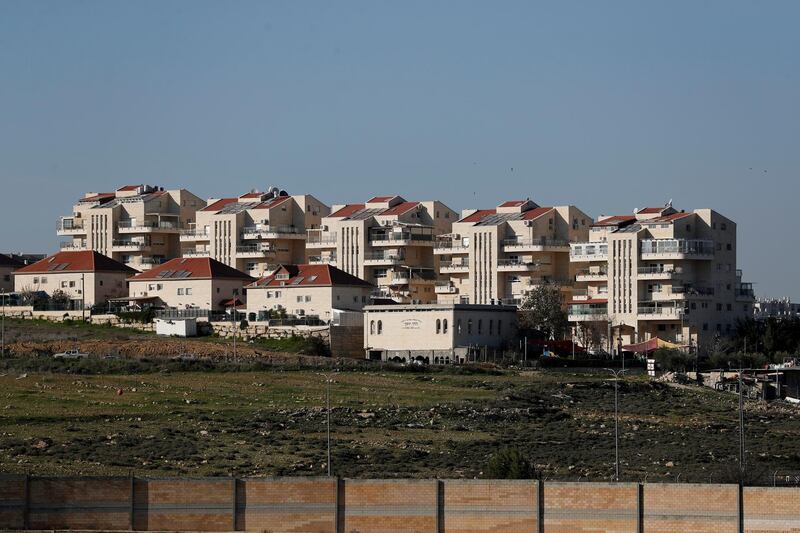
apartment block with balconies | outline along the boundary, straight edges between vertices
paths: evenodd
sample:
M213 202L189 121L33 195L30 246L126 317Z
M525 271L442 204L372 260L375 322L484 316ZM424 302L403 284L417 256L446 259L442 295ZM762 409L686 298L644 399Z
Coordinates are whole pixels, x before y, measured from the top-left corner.
M642 342L655 338L688 346L709 342L716 335L731 334L737 320L751 315L753 303L752 285L743 282L741 272L736 267L736 224L712 209L699 209L692 212L676 211L669 203L666 207L637 209L633 215L601 216L591 227L587 241L571 244L570 261L575 267L576 288L569 306L569 316L577 341L599 350L616 351L620 346Z
M167 190L157 186L141 185L128 185L108 193L88 193L74 205L72 215L60 217L57 224L57 234L70 238L61 243L61 251L75 251L94 250L140 271L149 269L170 259L180 256L179 232L194 222L196 212L206 205L203 200L185 189Z
M570 243L587 240L592 219L575 206L542 207L530 200L507 201L494 209L466 210L461 219L454 223L452 232L437 239L433 252L439 259L439 274L448 280L437 283L435 290L440 303L490 304L495 303L519 305L534 287L547 283L559 283L567 297L572 287L574 278L569 258Z
M281 264L307 263L306 243L306 230L319 228L322 218L330 213L329 207L310 195L291 195L274 187L266 192L252 191L235 198L210 199L207 206L197 212L196 221L180 233L183 257L210 257L256 278L269 274Z
M364 203L334 206L331 214L323 219L319 228L309 230L306 245L309 255L309 264L331 264L344 271L376 285L374 297L391 299L401 303L430 303L436 301L437 267L438 258L433 253L434 244L439 236L450 232L453 223L458 217L457 213L439 201L407 201L399 196L377 196Z

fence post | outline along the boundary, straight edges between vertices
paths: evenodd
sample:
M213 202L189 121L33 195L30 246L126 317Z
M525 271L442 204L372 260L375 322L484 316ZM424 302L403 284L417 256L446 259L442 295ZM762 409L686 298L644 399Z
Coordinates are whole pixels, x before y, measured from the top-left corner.
M544 533L544 501L545 503L544 494L544 481L541 479L539 479L537 489L537 527L538 533Z
M442 533L445 531L444 486L444 482L441 480L436 480L436 512L437 518L436 529L436 533Z
M234 477L232 480L232 531L237 531L237 518L238 496L237 492L238 482L238 478Z
M30 523L29 517L30 511L30 475L26 473L24 484L24 497L23 520L23 529L29 529Z
M335 533L343 533L344 529L344 517L345 511L344 507L345 503L344 492L344 480L337 476L335 480Z
M637 496L637 533L644 533L644 486L642 483L638 483Z
M135 513L135 480L132 470L130 473L130 488L129 511L129 530L132 531L134 530Z
M738 485L738 503L737 507L738 515L738 533L745 533L744 524L744 513L743 490L743 481L740 481Z

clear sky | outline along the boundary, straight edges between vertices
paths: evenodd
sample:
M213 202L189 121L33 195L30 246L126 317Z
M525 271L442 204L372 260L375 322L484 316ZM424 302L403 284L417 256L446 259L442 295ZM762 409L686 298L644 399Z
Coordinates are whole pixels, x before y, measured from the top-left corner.
M362 201L375 194L399 194L409 199L441 199L453 208L492 207L504 199L530 197L542 205L574 203L592 216L624 212L673 199L677 209L714 208L739 223L739 263L759 295L800 297L795 270L800 261L798 230L790 220L797 212L800 159L800 2L684 1L421 2L413 1L269 2L0 0L0 250L53 252L56 248L55 222L82 193L142 182L189 189L202 197L229 195L277 184L292 193L311 193L329 204Z

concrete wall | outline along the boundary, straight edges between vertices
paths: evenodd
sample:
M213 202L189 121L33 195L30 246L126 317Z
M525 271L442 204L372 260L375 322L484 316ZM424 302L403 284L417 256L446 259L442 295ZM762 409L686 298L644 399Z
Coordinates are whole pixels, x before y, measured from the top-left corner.
M556 533L611 532L673 533L686 532L734 532L771 533L800 531L800 488L739 487L735 485L602 483L567 483L503 480L350 480L331 478L222 478L148 479L123 477L111 478L46 478L0 475L0 529L181 530L206 531L263 531L352 533L415 532L515 533L521 531Z

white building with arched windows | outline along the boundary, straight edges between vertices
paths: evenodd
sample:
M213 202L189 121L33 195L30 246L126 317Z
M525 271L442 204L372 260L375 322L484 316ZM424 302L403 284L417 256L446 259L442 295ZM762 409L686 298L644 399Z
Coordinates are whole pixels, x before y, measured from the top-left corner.
M417 304L413 305L372 305L364 307L364 346L367 359L375 360L405 362L419 361L432 364L462 363L499 357L503 349L514 346L517 326L517 310L515 306L494 305L447 304Z

